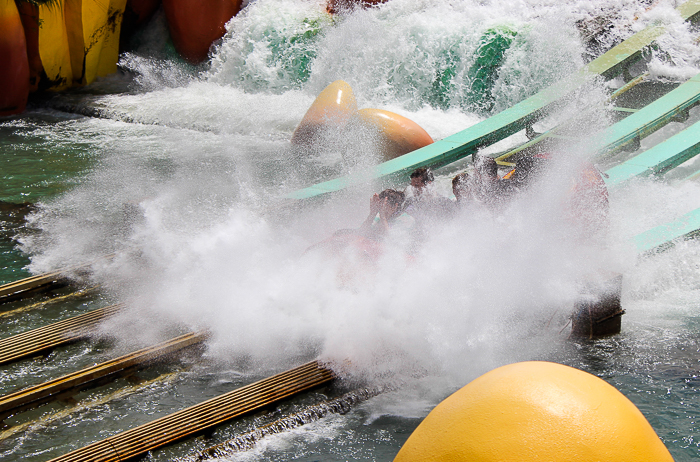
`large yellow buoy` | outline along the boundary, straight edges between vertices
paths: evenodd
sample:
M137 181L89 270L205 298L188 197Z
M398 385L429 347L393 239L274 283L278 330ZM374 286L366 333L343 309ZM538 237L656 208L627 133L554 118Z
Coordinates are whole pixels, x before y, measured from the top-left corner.
M343 128L357 110L357 103L351 87L348 83L342 80L336 80L326 87L317 97L297 127L292 136L291 141L296 144L304 144L314 142L320 130L330 127Z
M417 428L401 449L394 462L454 462L461 461L478 462L529 461L548 462L655 462L674 461L668 451L638 408L615 388L591 374L560 364L533 361L513 364L498 368L479 377L440 403Z
M398 114L385 110L370 108L358 110L356 116L362 125L378 130L381 136L383 146L381 147L384 160L389 160L433 143L433 140L427 132L416 123L409 119Z

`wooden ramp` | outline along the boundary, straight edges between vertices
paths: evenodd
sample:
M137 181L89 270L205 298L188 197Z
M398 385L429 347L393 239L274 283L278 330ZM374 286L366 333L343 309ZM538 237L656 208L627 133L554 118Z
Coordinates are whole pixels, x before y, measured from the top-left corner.
M143 454L154 449L221 424L233 418L271 404L294 395L328 383L335 378L334 374L315 360L301 366L254 383L140 426L134 428L53 459L52 462L70 462L87 461L96 462L123 461Z
M51 289L60 286L65 285L65 281L61 271L58 271L34 276L9 283L0 286L0 304L10 302L35 293Z
M638 155L620 164L605 171L605 181L608 186L616 186L637 177L645 177L662 174L690 159L700 153L700 122L697 122L674 136Z
M92 329L101 321L117 312L124 305L118 304L98 309L39 328L0 340L0 365L12 362L30 356L46 352L58 346L70 343L88 337Z
M132 370L137 367L175 353L204 341L207 336L203 333L189 333L135 352L76 372L5 396L0 398L0 420L11 414L36 407L51 400L60 394L67 392L76 392L86 388L92 384L104 382L106 378L114 378L124 372Z
M290 193L284 198L298 200L311 198L339 191L351 186L378 180L392 181L397 180L406 180L409 173L419 167L431 167L435 168L446 165L473 153L479 148L492 144L530 126L545 115L548 108L585 84L600 76L611 78L620 73L641 56L641 51L666 31L663 26L650 26L639 32L607 52L571 76L543 90L521 102L461 132L412 152L378 165L347 176L324 182ZM689 0L676 9L685 20L694 21L700 14L700 0Z
M96 286L76 290L63 295L58 295L45 300L25 305L6 311L0 312L0 323L3 318L12 317L37 309L40 309L52 305L65 302L68 300L87 296L97 292L98 287Z
M93 264L99 261L108 260L113 258L115 254L109 254L89 262L65 268L52 272L33 276L9 283L0 286L0 304L6 303L27 297L40 292L67 285L69 282L65 275L77 271L84 271Z
M385 391L385 389L376 387L358 389L347 393L340 397L309 406L301 411L256 428L251 431L237 436L229 440L206 449L193 456L186 457L183 459L192 462L217 458L226 460L235 453L252 449L261 439L271 435L282 433L319 420L330 414L346 414L354 405L371 398Z

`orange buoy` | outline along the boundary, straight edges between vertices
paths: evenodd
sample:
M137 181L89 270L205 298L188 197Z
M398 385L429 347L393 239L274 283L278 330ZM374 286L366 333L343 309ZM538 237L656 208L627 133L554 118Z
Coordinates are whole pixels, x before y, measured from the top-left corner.
M226 32L225 24L240 11L242 0L209 0L205 2L198 0L163 0L163 5L168 24L169 31L176 49L184 59L194 64L200 63L206 60L212 43L223 36Z
M384 141L382 147L384 160L389 160L413 151L433 143L433 140L427 132L416 123L409 119L395 113L389 111L378 109L368 108L357 111L356 115L362 125L378 130Z
M319 131L329 127L343 128L357 111L357 103L351 87L348 83L342 80L337 80L328 85L317 97L293 133L291 143L299 144L313 143L317 138Z
M393 462L496 462L509 461L532 462L538 461L657 462L673 462L672 457L645 417L633 403L615 388L596 376L571 367L549 362L531 361L507 365L491 371L474 380L439 404L416 429L401 449Z
M19 13L14 0L0 0L0 51L0 115L8 115L20 113L25 109L29 91L29 67L25 35Z

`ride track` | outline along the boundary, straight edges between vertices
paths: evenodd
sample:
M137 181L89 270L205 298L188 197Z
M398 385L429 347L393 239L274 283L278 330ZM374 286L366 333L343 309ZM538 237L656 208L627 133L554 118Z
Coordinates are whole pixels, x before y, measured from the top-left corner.
M302 200L322 197L361 183L403 181L412 170L423 166L438 167L452 163L523 129L532 135L532 124L546 115L547 111L561 100L594 79L601 77L607 79L628 71L629 67L640 58L644 49L665 32L664 26L650 26L626 40L592 62L566 80L559 82L514 106L463 131L418 150L359 173L316 184L286 195L287 199ZM234 417L303 391L329 383L334 377L331 371L315 361L247 386L69 453L54 460L118 460L135 456L222 423ZM617 108L629 116L607 128L593 140L580 140L577 148L595 157L606 156L638 141L673 120L682 120L693 106L700 102L700 74L640 109ZM0 398L0 412L9 413L36 406L67 391L77 389L204 341L204 334L189 333L180 337ZM650 149L607 170L606 184L617 188L634 178L662 174L700 153L700 121ZM37 329L0 340L0 357L8 363L87 337L96 324L120 308L117 304ZM700 208L687 214L675 221L649 230L635 237L634 241L640 254L646 254L667 248L679 240L696 236L700 231ZM0 286L0 303L36 293L62 281L62 270ZM551 138L561 138L566 126L562 124L546 133L533 135L531 141L497 158L500 163L509 165L506 159ZM700 0L691 0L676 8L684 20L694 21L700 18ZM641 82L640 77L619 90L618 94Z
M521 130L531 130L532 125L546 115L549 109L584 85L598 78L610 79L629 70L630 66L642 57L643 50L649 46L666 31L662 25L647 27L600 56L566 79L562 80L509 108L460 132L412 152L373 167L362 170L343 177L319 183L287 194L286 199L304 200L339 192L356 185L372 182L376 182L384 184L392 182L406 182L409 174L417 168L424 167L438 168L456 161L474 153L480 148L493 144ZM676 9L684 20L694 22L700 18L700 0L689 0Z

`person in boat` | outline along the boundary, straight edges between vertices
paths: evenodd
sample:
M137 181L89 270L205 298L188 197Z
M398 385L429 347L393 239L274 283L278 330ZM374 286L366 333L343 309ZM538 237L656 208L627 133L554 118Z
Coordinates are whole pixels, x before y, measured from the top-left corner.
M607 188L600 172L592 163L584 163L572 180L572 185L568 193L568 206L567 214L569 219L578 229L578 238L583 241L594 241L603 239L609 227L609 201Z
M468 173L464 172L455 176L452 180L452 190L456 200L457 206L463 206L471 202L472 198L472 193L470 185L470 178Z
M410 174L410 185L406 191L410 193L408 201L411 202L416 202L421 200L421 199L430 195L429 186L434 182L434 176L432 172L429 168L422 167L417 169Z
M577 167L571 178L571 185L566 195L564 210L568 221L576 226L579 240L589 240L600 237L607 230L609 218L608 219L609 203L607 189L601 173L592 163L586 162ZM505 175L502 181L514 192L522 192L530 186L543 174L548 165L552 160L552 155L546 152L532 155L524 155L517 159L515 167L512 171Z
M357 230L357 234L373 240L379 240L399 221L403 222L406 219L401 219L403 214L406 201L404 193L393 189L386 189L378 194L374 194L370 200L370 211L366 219Z
M454 203L450 200L437 194L433 188L434 176L432 172L429 168L419 168L410 174L411 184L406 189L406 205L405 212L413 217L423 225L425 225L438 219L443 219L452 215L454 211Z
M545 163L549 161L549 154L539 154L537 155L523 155L516 160L514 169L503 176L502 180L506 189L513 193L523 191L526 189L541 175L545 168Z
M331 255L340 255L349 250L362 257L366 263L371 264L382 254L382 242L391 229L396 227L402 230L410 230L414 220L403 212L405 203L405 196L403 192L392 189L387 189L375 195L370 198L370 212L359 228L343 229L338 230L330 237L307 248L303 254L307 254L319 251Z
M488 208L493 210L499 206L502 200L503 190L498 173L498 166L494 158L483 155L478 155L474 161L474 169L471 181L472 190L474 199Z

